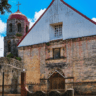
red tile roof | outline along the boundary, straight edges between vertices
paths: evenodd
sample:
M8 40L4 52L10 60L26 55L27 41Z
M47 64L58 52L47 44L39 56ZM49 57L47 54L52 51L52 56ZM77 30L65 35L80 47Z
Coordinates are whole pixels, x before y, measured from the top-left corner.
M29 22L26 16L24 15L18 10L18 11L10 15L8 19L9 20L15 19L24 20L27 22Z

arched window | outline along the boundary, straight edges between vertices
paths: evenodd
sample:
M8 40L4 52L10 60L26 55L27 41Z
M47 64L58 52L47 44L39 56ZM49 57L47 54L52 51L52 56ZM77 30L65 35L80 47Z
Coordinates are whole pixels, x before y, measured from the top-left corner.
M9 32L12 32L12 24L10 24L9 27Z
M8 41L8 52L11 52L11 41Z
M18 32L21 32L21 24L20 23L16 26L18 26Z
M26 34L28 31L28 26L26 26Z

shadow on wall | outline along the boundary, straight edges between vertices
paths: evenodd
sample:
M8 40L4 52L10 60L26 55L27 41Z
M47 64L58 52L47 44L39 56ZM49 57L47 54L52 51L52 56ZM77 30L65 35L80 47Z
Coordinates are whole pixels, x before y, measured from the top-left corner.
M72 90L68 90L64 93L60 93L56 91L52 91L48 93L43 93L42 91L38 91L34 93L28 93L27 96L74 96L72 94Z
M26 86L26 72L21 72L21 96L74 96L74 93L73 95L74 90L70 89L63 93L60 93L59 91L55 91L45 92L47 93L40 91L36 91L35 93L31 93L27 87Z

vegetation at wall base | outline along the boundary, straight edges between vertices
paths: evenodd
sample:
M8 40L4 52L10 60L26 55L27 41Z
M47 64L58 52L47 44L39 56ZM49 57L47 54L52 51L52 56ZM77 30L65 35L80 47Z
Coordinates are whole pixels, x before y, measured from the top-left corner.
M6 56L9 58L13 58L14 57L13 54L11 54L11 53Z
M47 43L45 44L48 46L51 44Z
M16 37L11 37L14 39Z
M17 60L21 61L21 58L19 57L14 57L13 54L11 54L11 53L6 56L10 59L11 58L15 58Z
M16 35L17 37L21 37L23 35L18 33Z
M21 58L20 57L16 57L16 61L17 60L21 61Z

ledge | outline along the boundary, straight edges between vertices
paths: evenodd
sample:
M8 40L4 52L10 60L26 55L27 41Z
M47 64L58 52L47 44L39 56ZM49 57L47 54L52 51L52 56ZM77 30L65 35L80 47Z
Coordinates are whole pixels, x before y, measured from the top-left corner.
M66 77L63 79L74 79L74 77ZM50 79L44 78L40 78L40 80L48 80ZM73 83L73 82L72 81L72 83Z
M46 61L49 60L56 60L65 59L67 58L63 56L59 58L51 58L45 59Z

